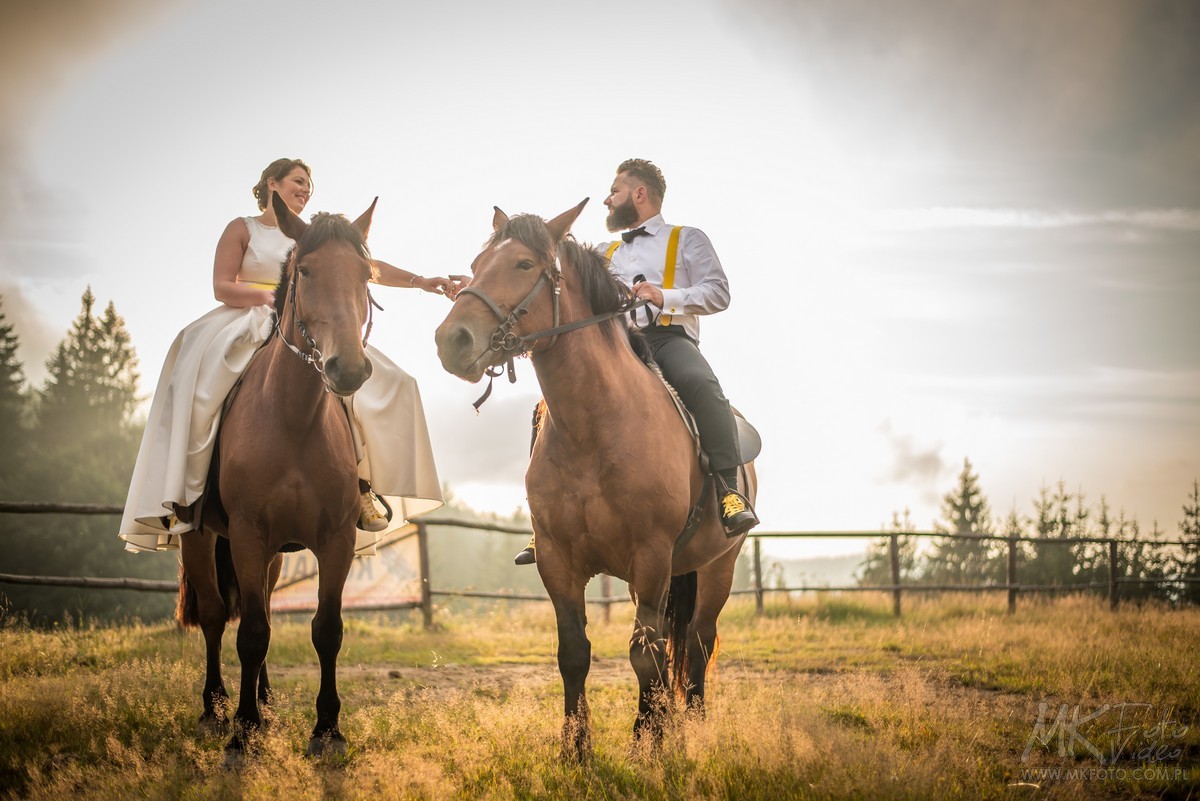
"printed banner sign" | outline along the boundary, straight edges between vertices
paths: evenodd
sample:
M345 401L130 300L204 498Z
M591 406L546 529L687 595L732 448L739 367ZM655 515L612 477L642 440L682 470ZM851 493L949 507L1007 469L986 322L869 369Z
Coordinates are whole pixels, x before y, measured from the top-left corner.
M377 546L377 555L354 558L343 594L343 609L412 605L419 605L421 601L421 585L419 547L416 524L409 523L389 533ZM285 554L279 582L272 596L271 609L276 612L316 610L318 583L316 559L310 550Z

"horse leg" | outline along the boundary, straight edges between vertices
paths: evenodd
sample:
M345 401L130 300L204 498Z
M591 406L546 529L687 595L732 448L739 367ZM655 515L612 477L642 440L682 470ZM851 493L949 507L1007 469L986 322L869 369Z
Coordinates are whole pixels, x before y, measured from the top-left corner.
M537 563L541 577L553 604L557 623L558 645L557 658L564 689L564 722L562 732L562 753L566 759L581 760L591 752L590 729L590 712L586 696L586 679L591 665L591 646L586 634L587 621L584 594L586 584L573 579L572 572L548 547Z
M630 660L639 681L639 697L638 712L634 727L635 738L649 736L655 744L660 743L662 732L662 705L666 698L665 690L669 689L669 678L665 634L665 607L670 578L668 569L661 569L637 580L633 590L636 606L634 630L630 642Z
M268 568L267 591L267 610L268 622L270 622L270 598L278 581L282 565L283 554L276 554ZM265 658L259 676L257 696L260 704L265 706L270 704L270 687Z
M731 548L728 552L713 562L697 571L697 593L695 611L688 628L687 650L688 670L688 684L686 694L687 707L704 713L705 680L708 666L714 658L717 639L717 619L728 599L732 585L734 569L740 549Z
M266 582L269 564L274 555L268 555L261 540L243 527L230 525L231 552L240 587L241 615L237 638L237 648L241 664L241 676L239 702L235 715L233 735L226 747L227 762L236 761L244 750L248 735L261 727L262 723L257 693L259 677L269 648L271 630L267 604Z
M179 621L185 625L199 623L204 637L206 649L206 672L202 697L203 711L198 723L203 730L218 731L227 725L226 706L229 696L223 682L221 663L222 640L228 618L228 610L219 590L216 559L216 534L205 529L190 532L181 538L182 579L188 585L186 592L195 592L195 618L186 598L181 598Z
M321 675L316 704L317 719L307 749L308 756L316 756L326 752L345 753L346 742L338 727L341 703L336 684L337 659L343 639L342 594L354 555L354 537L352 533L348 538L333 538L317 554L319 582L317 610L311 625L312 641L318 655Z

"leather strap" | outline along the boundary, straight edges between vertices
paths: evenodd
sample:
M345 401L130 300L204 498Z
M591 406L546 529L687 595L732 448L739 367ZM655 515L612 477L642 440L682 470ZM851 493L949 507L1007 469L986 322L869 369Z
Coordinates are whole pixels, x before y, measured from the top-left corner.
M675 272L678 247L682 226L674 226L669 237L664 269L663 289L674 289ZM660 314L658 324L665 326L671 323L672 316L667 314Z

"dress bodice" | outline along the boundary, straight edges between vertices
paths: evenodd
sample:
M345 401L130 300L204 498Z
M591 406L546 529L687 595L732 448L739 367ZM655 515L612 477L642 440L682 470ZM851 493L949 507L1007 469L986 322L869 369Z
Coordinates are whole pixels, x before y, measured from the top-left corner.
M253 217L244 217L249 234L249 239L238 275L238 282L258 285L269 288L275 288L278 284L281 264L295 242L277 228L265 225Z

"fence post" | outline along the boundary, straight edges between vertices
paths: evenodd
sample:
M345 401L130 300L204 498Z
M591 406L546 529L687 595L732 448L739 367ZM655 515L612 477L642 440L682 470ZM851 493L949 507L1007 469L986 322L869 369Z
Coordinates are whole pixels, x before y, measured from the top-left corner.
M763 599L762 567L761 562L761 546L759 538L752 538L753 542L753 560L754 582L756 602L756 615L762 615L764 610Z
M427 527L425 521L416 521L417 529L421 586L421 605L424 621L424 628L429 631L434 625L428 548Z
M1109 597L1111 610L1116 611L1118 607L1119 601L1118 568L1118 543L1114 540L1109 540Z
M898 538L898 534L891 534L889 542L889 552L891 572L893 588L893 610L896 617L901 617L901 600L899 555Z
M602 606L603 608L603 620L606 625L611 622L611 604L608 600L611 594L611 577L605 573L601 573L601 593L603 600Z
M1008 539L1007 565L1006 580L1008 587L1008 614L1014 614L1016 609L1018 589L1017 582L1017 539L1015 537Z

